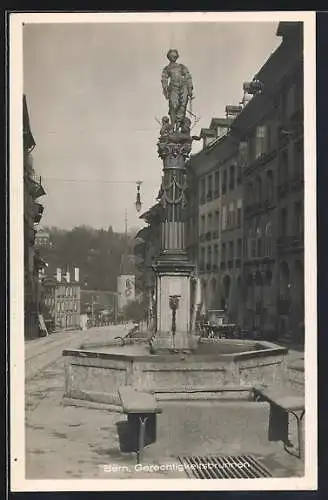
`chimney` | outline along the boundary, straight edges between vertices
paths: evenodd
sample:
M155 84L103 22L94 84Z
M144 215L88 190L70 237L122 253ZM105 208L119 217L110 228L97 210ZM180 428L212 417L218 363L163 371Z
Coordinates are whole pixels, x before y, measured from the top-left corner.
M208 129L202 128L200 132L200 136L203 140L203 149L204 149L212 142L216 139L216 131L212 129Z
M225 109L226 114L226 118L235 118L242 110L242 106L228 105L227 105Z
M66 276L65 275L67 283L70 283L70 273L67 269Z
M74 276L75 282L79 282L79 269L80 268L76 267L74 269Z
M56 273L56 278L58 282L61 282L62 278L62 273L61 268L57 268Z

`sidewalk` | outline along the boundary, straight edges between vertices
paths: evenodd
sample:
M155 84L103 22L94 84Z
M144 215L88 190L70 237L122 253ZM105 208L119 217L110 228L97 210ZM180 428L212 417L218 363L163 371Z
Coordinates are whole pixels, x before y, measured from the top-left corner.
M105 327L97 327L84 331L80 330L68 331L63 331L35 340L30 343L25 344L25 378L28 380L38 375L40 371L56 362L62 355L62 351L66 349L77 349L86 348L92 344L103 345L112 341L115 336L123 336L129 331L130 325L126 326L120 325L114 325Z

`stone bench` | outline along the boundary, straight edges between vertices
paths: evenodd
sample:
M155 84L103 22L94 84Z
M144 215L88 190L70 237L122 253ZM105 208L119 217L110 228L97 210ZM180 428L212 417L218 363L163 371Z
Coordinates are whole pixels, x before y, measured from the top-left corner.
M274 436L272 440L283 440L285 451L294 455L291 450L292 446L288 438L288 434L289 428L288 424L289 420L289 414L291 414L295 417L297 425L297 457L302 459L302 422L305 412L304 398L299 395L291 394L283 395L277 391L262 387L253 387L253 394L255 401L267 401L270 405L270 418L269 433Z
M128 386L119 388L118 393L121 401L123 412L127 414L128 420L129 431L136 440L137 463L140 463L144 447L156 441L156 415L163 410L159 407L155 397L148 393L138 391L132 387Z

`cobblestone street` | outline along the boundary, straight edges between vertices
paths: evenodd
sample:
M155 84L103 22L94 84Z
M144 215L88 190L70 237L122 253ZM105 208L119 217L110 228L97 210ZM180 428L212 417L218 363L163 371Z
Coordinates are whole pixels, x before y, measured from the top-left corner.
M204 456L217 453L236 454L250 453L257 457L278 477L289 477L295 475L302 476L303 461L294 458L282 451L282 443L266 443L266 422L268 418L267 408L255 409L253 403L225 403L224 407L214 402L163 403L163 413L158 420L158 439L156 443L146 448L143 462L149 466L162 465L162 471L135 470L135 453L121 453L117 427L126 420L125 415L109 411L99 405L95 408L64 405L62 401L64 384L64 370L61 353L64 348L86 346L92 343L103 343L127 331L123 326L106 328L91 329L86 332L64 332L26 344L27 371L26 386L26 478L31 479L87 478L174 477L186 477L184 471L178 470L177 456L183 454ZM291 353L291 360L302 358L300 354Z

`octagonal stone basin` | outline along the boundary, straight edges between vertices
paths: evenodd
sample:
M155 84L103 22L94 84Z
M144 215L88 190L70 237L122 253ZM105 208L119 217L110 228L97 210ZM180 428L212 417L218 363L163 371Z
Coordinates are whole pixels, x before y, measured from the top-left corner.
M284 380L285 360L288 349L266 341L204 339L199 344L196 350L189 354L171 353L150 354L148 342L135 342L125 345L118 344L101 346L91 345L82 349L63 350L65 366L65 401L73 403L85 402L106 404L111 409L120 410L120 402L117 388L128 385L140 390L153 393L158 400L231 399L249 399L251 388L256 384L272 385Z

